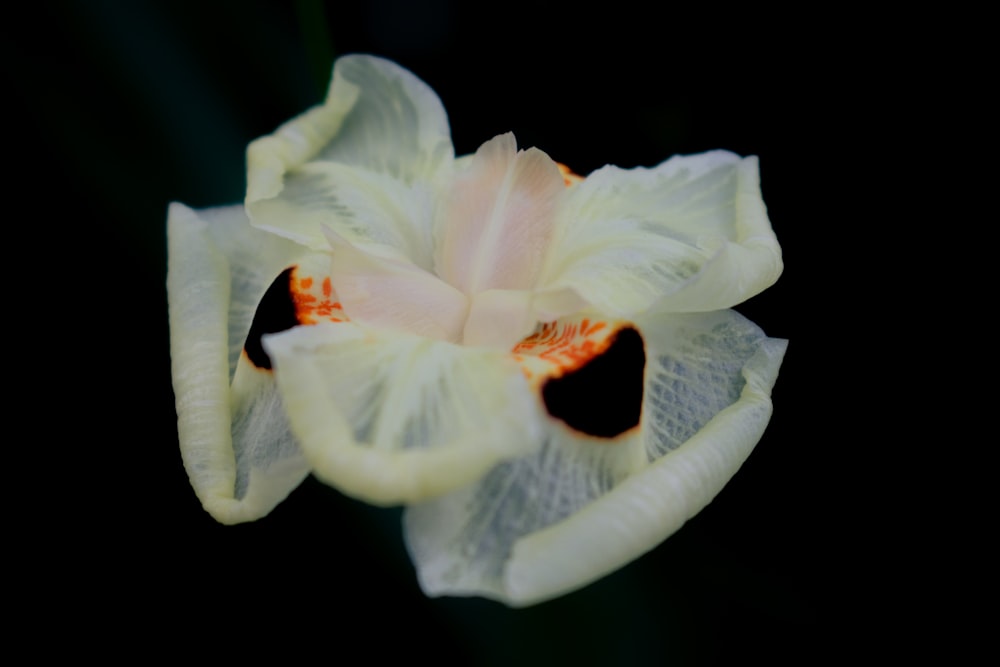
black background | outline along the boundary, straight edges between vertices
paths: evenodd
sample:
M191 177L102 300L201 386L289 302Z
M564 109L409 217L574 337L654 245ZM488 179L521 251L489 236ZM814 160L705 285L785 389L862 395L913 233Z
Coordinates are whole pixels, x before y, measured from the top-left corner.
M872 492L874 474L859 458L881 459L881 426L863 418L868 406L850 389L880 381L853 368L848 354L870 302L879 302L883 288L865 278L871 249L853 239L885 222L864 197L883 164L869 157L887 126L874 96L903 61L867 59L868 29L825 12L768 15L756 8L649 6L622 1L591 7L550 2L487 4L448 2L170 2L164 1L58 3L5 26L5 74L10 78L8 106L28 119L14 134L16 163L39 204L30 213L14 213L8 223L31 240L27 259L43 269L30 274L55 314L36 344L56 351L54 369L27 381L30 390L55 385L70 407L45 428L68 429L43 466L66 475L67 498L26 523L30 541L46 538L62 584L32 598L30 618L61 621L96 614L104 630L85 639L110 655L128 650L115 638L123 634L163 651L190 655L194 640L209 641L223 654L285 650L288 657L338 661L359 650L370 658L469 664L820 664L858 648L880 628L890 603L893 566L875 542L893 531L892 512ZM203 207L239 202L243 197L245 144L323 99L332 53L373 52L406 66L438 92L449 115L457 154L467 154L498 133L513 130L521 147L535 145L583 175L605 164L653 166L672 154L723 148L759 157L764 200L785 256L785 272L776 286L737 308L771 335L791 340L774 393L775 416L751 458L712 504L656 550L579 592L521 611L480 599L425 599L400 540L399 512L359 504L310 479L264 520L225 528L201 510L180 463L170 382L165 287L165 220L168 201Z

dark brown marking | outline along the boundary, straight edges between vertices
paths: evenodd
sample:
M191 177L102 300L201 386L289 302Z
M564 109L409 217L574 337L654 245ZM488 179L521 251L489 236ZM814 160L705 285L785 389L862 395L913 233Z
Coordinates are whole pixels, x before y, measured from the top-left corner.
M244 347L247 357L257 368L272 369L271 361L260 342L263 335L284 331L298 325L295 303L291 289L292 274L295 267L289 267L279 274L267 289L256 310Z
M635 328L625 327L617 332L606 350L579 368L556 378L548 379L542 388L542 397L549 414L563 421L572 428L585 434L601 438L614 438L639 424L643 394L644 370L646 359L642 337Z

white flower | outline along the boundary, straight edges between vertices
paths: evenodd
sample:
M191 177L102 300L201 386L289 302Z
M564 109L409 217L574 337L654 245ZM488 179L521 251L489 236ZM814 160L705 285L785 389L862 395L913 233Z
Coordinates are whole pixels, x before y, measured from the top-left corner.
M404 534L427 594L479 594L523 606L582 586L656 546L711 500L748 456L771 416L770 393L786 346L728 308L771 286L781 272L780 251L760 197L756 160L721 151L671 159L650 170L606 167L580 180L536 148L518 151L510 134L487 141L473 156L454 159L446 114L433 91L407 71L378 57L352 56L337 60L328 101L249 145L246 205L195 212L175 203L168 218L171 345L181 449L193 486L207 511L225 524L259 518L281 501L309 472L351 496L379 504L407 504Z

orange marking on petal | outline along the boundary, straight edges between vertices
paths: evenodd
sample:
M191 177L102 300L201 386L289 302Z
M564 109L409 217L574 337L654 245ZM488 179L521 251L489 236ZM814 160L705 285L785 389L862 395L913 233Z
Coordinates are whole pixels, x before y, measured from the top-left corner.
M576 174L567 166L561 163L556 163L559 170L563 177L564 184L568 187L580 182L584 180L584 178Z
M321 321L340 322L349 321L339 302L335 300L335 295L330 277L325 276L320 283L311 276L299 276L297 266L290 282L290 287L297 318L300 324L315 324Z
M306 304L312 304L316 302L317 298L311 294L299 292L294 295L294 297L297 303Z
M584 319L579 322L554 322L542 324L538 329L515 346L511 352L513 359L520 364L527 378L536 386L549 379L560 377L583 366L607 350L618 331L631 325L624 321L595 321Z

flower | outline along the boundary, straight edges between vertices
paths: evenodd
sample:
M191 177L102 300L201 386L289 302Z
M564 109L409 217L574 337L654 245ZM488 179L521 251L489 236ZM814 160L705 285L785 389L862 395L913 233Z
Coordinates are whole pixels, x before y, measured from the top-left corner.
M246 205L196 211L173 203L168 217L171 350L181 452L194 489L206 510L224 524L265 516L310 472L348 495L381 505L405 504L404 537L427 594L484 595L516 606L537 602L584 585L656 546L706 505L738 469L760 437L771 415L770 393L786 346L728 308L771 286L782 270L780 251L761 200L756 160L721 151L670 159L651 169L606 166L581 179L534 147L520 151L510 133L489 140L473 155L455 159L444 109L432 89L401 67L373 56L339 58L326 102L249 145Z

